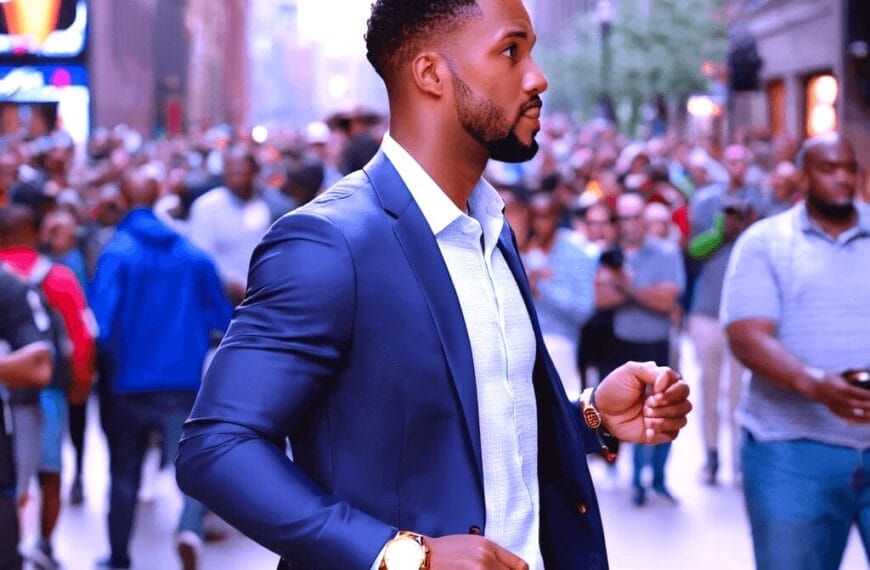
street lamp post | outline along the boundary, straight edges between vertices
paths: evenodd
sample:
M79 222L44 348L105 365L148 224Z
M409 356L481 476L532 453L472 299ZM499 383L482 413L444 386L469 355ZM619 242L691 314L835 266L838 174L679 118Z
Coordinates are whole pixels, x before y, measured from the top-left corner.
M596 7L596 18L600 26L601 51L600 64L600 71L602 111L607 115L610 106L611 80L611 60L612 56L611 51L610 40L611 26L613 18L613 5L612 0L598 0Z

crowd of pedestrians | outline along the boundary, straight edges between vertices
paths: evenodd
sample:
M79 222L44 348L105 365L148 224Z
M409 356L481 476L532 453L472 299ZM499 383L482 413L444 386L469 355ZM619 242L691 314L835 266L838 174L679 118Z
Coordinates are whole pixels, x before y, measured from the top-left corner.
M12 568L17 535L11 511L38 497L40 506L39 538L21 549L38 568L56 568L51 539L61 508L74 508L86 500L81 479L88 475L84 436L87 398L94 392L110 454L109 551L102 568L130 568L130 543L144 454L159 435L164 461L172 460L207 358L245 294L248 265L253 250L275 219L311 200L343 174L362 166L377 150L384 123L363 112L256 142L225 127L177 140L147 140L125 127L95 130L86 147L78 150L62 132L41 138L9 137L0 147L0 281L4 291L0 330L13 351L1 359L4 422L13 427L10 445L0 439L0 481L3 494L1 566ZM778 399L795 400L785 387L768 388L771 363L759 361L756 336L726 329L719 317L723 288L728 290L724 324L766 317L765 323L838 331L843 346L850 346L851 318L867 309L870 299L854 297L847 306L832 302L837 284L802 290L802 279L826 278L789 264L794 249L771 253L778 239L836 266L836 256L790 226L788 219L815 229L813 211L842 220L856 215L839 236L813 229L844 250L867 245L869 219L844 205L861 199L862 183L848 143L838 138L833 158L823 145L798 155L799 141L762 132L743 132L722 148L714 139L692 140L673 134L632 141L604 120L578 125L560 116L545 120L538 157L524 165L491 164L487 176L505 200L505 213L521 251L546 342L570 400L626 360L655 361L679 369L682 334L690 338L700 368L697 420L703 425L703 441L679 444L704 446L707 461L698 467L701 482L719 485L723 425L730 426L729 479L739 484L745 475L740 456L754 459L745 469L763 470L761 445L780 436L768 419ZM870 434L862 423L867 403L841 385L839 371L870 366L866 338L850 354L805 350L805 339L797 334L784 343L798 351L804 369L837 386L793 405L780 419L808 438L819 420L836 438L823 444L862 450L866 466ZM666 466L671 444L632 447L632 502L641 508L652 493L675 505L680 492L667 486ZM204 506L186 498L176 537L183 568L196 568L203 535ZM803 197L823 184L807 176L807 169L824 162L823 168L853 172L835 185L849 195L838 212L820 197L807 218ZM51 374L23 376L7 361L20 354L44 364L47 345L54 356ZM741 455L736 409L747 382L751 397L741 420L756 447ZM66 432L76 449L73 481L61 481L61 445ZM802 320L791 312L821 298L819 322ZM771 509L751 513L754 530L772 525ZM844 280L863 263L839 266ZM851 520L844 505L838 513L847 531ZM728 336L737 337L738 351L730 350ZM870 535L865 506L863 537ZM756 540L775 540L758 529ZM835 423L848 414L853 424ZM754 241L739 245L748 231Z

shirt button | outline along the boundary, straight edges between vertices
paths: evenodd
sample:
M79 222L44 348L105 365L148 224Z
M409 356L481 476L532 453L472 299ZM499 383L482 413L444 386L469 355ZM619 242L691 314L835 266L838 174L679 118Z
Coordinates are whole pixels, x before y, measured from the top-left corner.
M576 507L578 513L582 515L585 515L588 511L588 506L587 504L583 502L579 502Z
M478 535L478 536L482 534L482 531L480 527L476 525L474 525L469 528L468 534L473 535Z

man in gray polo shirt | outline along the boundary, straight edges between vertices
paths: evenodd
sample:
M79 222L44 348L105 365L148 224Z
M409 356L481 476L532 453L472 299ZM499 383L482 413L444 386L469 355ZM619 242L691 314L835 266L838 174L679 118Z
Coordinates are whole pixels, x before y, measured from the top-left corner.
M802 148L799 167L807 193L805 200L786 212L754 224L736 242L726 274L721 313L733 352L753 373L738 416L745 430L742 451L746 502L752 530L757 569L838 569L852 524L856 522L870 558L870 391L851 385L842 373L847 370L870 368L870 285L870 207L855 202L857 166L852 146L837 133L809 139Z

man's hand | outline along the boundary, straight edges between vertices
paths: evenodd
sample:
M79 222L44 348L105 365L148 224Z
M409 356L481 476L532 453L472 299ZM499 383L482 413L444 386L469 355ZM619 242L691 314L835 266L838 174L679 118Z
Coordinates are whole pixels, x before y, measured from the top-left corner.
M245 284L237 281L232 281L227 283L225 287L227 296L231 303L235 306L239 305L244 300L246 292L246 288Z
M808 396L813 400L823 404L839 417L851 423L860 424L870 424L870 391L853 385L839 374L827 373L812 385L812 390Z
M595 403L609 432L620 440L634 443L653 444L664 443L674 440L687 422L686 417L693 407L688 400L689 388L676 371L650 362L645 363L629 362L615 370L602 381L595 392Z
M430 570L528 570L529 566L525 561L484 537L475 535L450 535L445 537L424 539L430 551Z
M42 387L47 385L51 378L53 363L51 348L45 341L37 341L5 355L0 357L0 384L12 388Z

